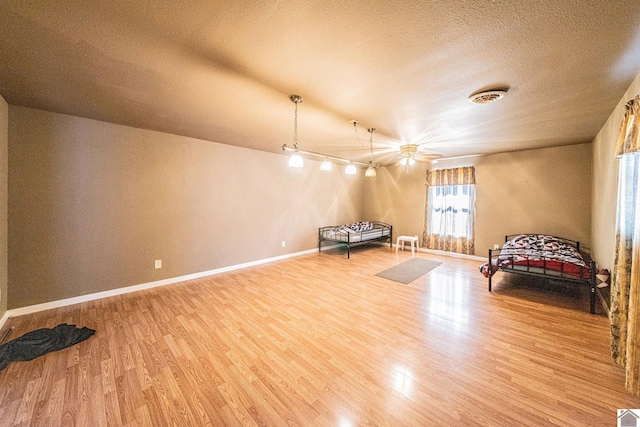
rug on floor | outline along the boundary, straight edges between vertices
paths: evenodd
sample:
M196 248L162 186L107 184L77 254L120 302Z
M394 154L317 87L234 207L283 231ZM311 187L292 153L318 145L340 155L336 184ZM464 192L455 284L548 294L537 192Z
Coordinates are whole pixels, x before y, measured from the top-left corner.
M375 275L404 284L408 284L435 268L439 266L441 262L432 261L420 258L412 258L412 259L404 262L381 272Z

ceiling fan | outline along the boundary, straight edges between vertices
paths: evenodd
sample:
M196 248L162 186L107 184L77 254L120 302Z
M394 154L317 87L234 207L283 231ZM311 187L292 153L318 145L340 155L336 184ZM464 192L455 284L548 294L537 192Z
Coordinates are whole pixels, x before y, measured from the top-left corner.
M367 148L371 154L371 158L375 154L386 156L393 155L400 159L396 164L404 165L407 172L408 168L416 163L416 161L427 162L431 161L432 162L437 159L443 157L441 154L431 153L425 153L419 152L420 147L425 144L406 144L398 145L396 141L387 140L386 143L383 142L383 147L385 144L388 148L380 148L374 149L372 141L368 147L360 141L357 128L358 122L354 120L349 121L354 127L357 141L363 148ZM378 144L381 142L379 137ZM368 130L371 132L372 128Z
M433 153L418 153L419 145L415 144L404 144L399 147L400 151L400 158L401 156L400 164L404 166L409 166L413 165L417 161L432 161L442 157L442 155Z

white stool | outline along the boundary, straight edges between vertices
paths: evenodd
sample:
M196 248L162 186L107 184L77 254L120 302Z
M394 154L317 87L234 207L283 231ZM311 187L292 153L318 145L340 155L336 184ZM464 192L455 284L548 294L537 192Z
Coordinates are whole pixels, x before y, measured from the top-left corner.
M396 249L396 254L398 251L401 242L402 244L402 248L404 251L405 242L411 242L412 257L415 256L414 247L414 242L419 252L419 242L418 237L417 235L413 236L406 236L402 235L404 236L398 236L397 238Z

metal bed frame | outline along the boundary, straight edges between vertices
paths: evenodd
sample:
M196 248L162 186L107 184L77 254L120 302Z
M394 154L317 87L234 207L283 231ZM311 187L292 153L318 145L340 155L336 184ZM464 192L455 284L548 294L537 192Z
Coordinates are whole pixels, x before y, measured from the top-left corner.
M356 246L377 241L384 241L388 240L391 249L393 244L392 235L392 225L378 221L371 221L374 225L374 229L353 233L345 233L345 238L340 238L332 237L332 233L338 226L332 226L320 227L318 230L318 251L321 252L321 246L323 241L345 244L347 248L347 258L350 258L350 250L351 246ZM389 230L388 235L374 236L374 231L378 231L381 230L383 235L385 230Z
M503 266L497 265L497 260L501 253L502 249L489 249L488 254L488 289L490 293L492 289L492 276L498 271L516 274L541 277L547 279L565 282L584 284L588 285L590 289L590 313L595 315L596 283L596 263L591 258L589 254L580 251L580 242L558 237L556 238L570 245L574 246L583 258L585 262L590 268L590 275L586 278L579 278L565 272L563 268L565 263L562 263L560 271L546 267L546 262L543 257L543 266L531 266L527 264L522 264L516 265L510 264ZM519 235L519 234L505 236L505 242L510 240ZM493 264L493 260L496 260L496 265Z

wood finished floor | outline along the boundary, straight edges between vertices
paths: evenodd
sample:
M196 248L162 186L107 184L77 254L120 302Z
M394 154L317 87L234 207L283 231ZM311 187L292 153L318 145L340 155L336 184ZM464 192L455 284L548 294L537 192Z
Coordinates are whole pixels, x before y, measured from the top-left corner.
M504 275L496 276L494 292L488 293L476 261L420 254L424 258L439 260L443 264L407 286L373 275L410 258L410 251L396 255L387 248L371 246L354 250L350 260L340 251L332 250L145 291L14 318L4 327L15 326L10 339L29 331L65 322L95 329L96 335L73 347L26 362L14 362L0 374L0 426L50 425L105 426L195 426L208 425L331 426L382 425L399 426L616 425L616 408L640 408L640 400L625 392L623 371L610 362L608 322L605 316L588 314L588 295L572 288L547 286L541 291L524 281Z

